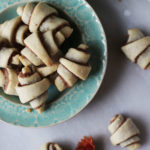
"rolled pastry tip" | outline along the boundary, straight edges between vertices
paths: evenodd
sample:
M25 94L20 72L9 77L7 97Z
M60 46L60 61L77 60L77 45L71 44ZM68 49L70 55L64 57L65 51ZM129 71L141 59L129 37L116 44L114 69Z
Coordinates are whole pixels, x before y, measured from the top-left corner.
M130 150L135 150L141 147L141 144L137 143L136 143L129 145L127 148Z
M55 143L49 143L51 142L44 144L43 146L38 149L39 150L63 150L59 145Z
M30 48L25 47L25 48L21 50L21 55L29 62L31 63L29 64L33 64L34 66L38 66L43 65L43 64L42 60L29 49ZM24 66L27 66L29 63L27 63L27 64L22 62ZM23 60L24 62L24 59Z
M133 42L140 39L144 37L144 35L139 29L135 28L131 29L129 29L128 32L128 36L127 43Z
M71 28L68 21L64 19L57 16L58 14L57 10L54 8L45 3L41 2L37 4L36 5L32 3L28 3L24 6L20 6L17 8L17 12L20 17L21 15L22 20L25 24L29 25L29 28L30 32L37 32L35 31L45 32L49 30L54 31L59 31L63 34L65 38L69 38L71 35L73 31L73 28Z
M54 62L60 57L61 51L59 50L59 46L64 42L64 38L63 34L58 32L57 36L54 37L52 33L52 31L48 31L40 35L38 33L34 33L25 39L25 43L27 47L21 50L21 54L24 58L20 58L24 66L27 66L27 60L31 63L32 64L36 66L44 66L42 65L46 64L46 66L50 66L50 64ZM31 42L32 40L36 41L35 43ZM28 59L26 60L25 60L25 58ZM53 61L52 59L53 57Z
M16 86L16 90L19 96L21 103L23 103L24 104L29 102L32 108L37 110L39 112L43 111L45 104L46 101L48 97L48 89L50 85L50 83L48 79L46 78L41 78L41 77L38 72L33 71L32 69L28 67L24 67L18 76L19 84Z
M128 58L133 62L137 63L142 69L148 69L150 65L150 37L148 36L144 36L144 34L138 29L131 29L129 30L128 31L128 35L127 44L126 44L121 48L123 52L127 57Z
M8 48L4 47L0 49L0 67L4 68L8 68L6 67L13 65L11 64L16 64L16 62L18 66L19 64L19 58L15 56L18 56L18 53L16 49L14 48ZM15 62L13 61L16 60Z
M108 127L109 132L112 134L114 134L118 128L122 125L125 120L125 118L121 115L116 115L116 116L112 118L110 125Z
M55 58L57 54L58 56L61 52L59 48L63 43L64 43L65 39L64 35L59 31L56 32L56 34L52 34L54 33L50 30L47 31L41 34L41 39L47 50L51 57Z
M24 48L21 52L21 54L27 58L30 62L36 66L41 66L39 65L45 64L46 66L50 66L54 64L55 59L61 52L59 48L59 46L63 43L65 38L64 37L62 33L58 32L57 33L55 37L54 36L52 32L52 31L49 30L44 33L40 33L38 32L33 33L27 37L24 41L26 48ZM32 42L33 41L35 42Z
M134 136L125 141L120 144L121 147L126 147L132 145L134 142L134 144L140 142L140 138L138 136Z
M69 22L62 18L60 18L56 16L51 16L47 18L41 25L39 29L41 32L45 32L49 30L54 31L54 32L57 31L61 32L64 36L66 39L70 37L73 31L73 28L70 27Z
M64 89L68 87L72 87L77 81L78 79L85 80L88 76L91 70L91 66L88 64L87 64L90 57L90 55L87 51L87 47L88 48L85 44L80 44L77 49L73 48L70 48L67 53L66 52L65 58L60 58L59 63L60 61L60 65L58 67L57 72L59 76L55 79L55 84L57 88L59 91L63 91Z
M55 63L57 64L53 64L52 66L45 66L39 67L37 68L37 72L39 72L39 73L42 77L46 77L51 75L56 72L58 67L59 63Z
M22 65L26 67L29 66L33 65L32 64L27 58L23 56L19 56L19 59Z
M136 62L137 59L139 55L141 55L144 50L149 47L150 43L150 38L148 35L147 37L143 37L142 39L137 40L122 47L122 50L126 55L132 62Z
M31 32L33 32L37 31L39 27L45 18L46 18L51 15L56 14L57 14L57 13L56 9L50 6L45 3L41 2L37 3L39 4L28 3L24 6L22 7L18 7L17 9L17 13L21 16L22 20L24 23L29 25L29 28Z
M24 39L30 34L28 30L28 26L26 25L20 25L17 30L16 35L16 43L21 44L19 45L24 45Z
M18 52L16 48L12 48L9 44L7 40L1 37L0 38L0 67L4 68L8 68L12 65L20 65L20 62L18 56L19 56Z
M24 10L24 6L19 6L17 9L17 14L20 16L22 16Z
M28 27L27 25L23 25L21 19L21 17L18 17L14 18L10 20L6 21L2 24L0 26L0 33L1 37L8 40L8 42L12 45L10 46L15 46L16 44L16 43L20 45L24 46L24 40L29 33Z
M2 87L5 93L9 95L17 95L16 90L15 88L18 83L17 72L16 74L15 70L7 68L5 69L0 69L0 87Z
M41 39L41 37L40 37L38 32L35 32L33 33L24 40L24 42L27 48L29 48L37 57L41 59L46 66L50 66L54 63L53 62L52 58L51 58L49 53L48 53L46 48L45 48ZM35 42L32 42L33 41Z
M127 147L128 149L135 150L139 147L140 143L139 144L140 140L139 136L140 132L139 129L137 127L132 120L133 119L127 118L123 117L125 116L119 115L115 115L117 116L113 117L108 128L108 129L112 135L110 138L112 144L115 145L120 145L122 147Z
M21 16L22 21L27 25L29 25L30 19L35 6L35 4L33 3L28 3L24 6L19 6L17 9L17 13L20 17Z

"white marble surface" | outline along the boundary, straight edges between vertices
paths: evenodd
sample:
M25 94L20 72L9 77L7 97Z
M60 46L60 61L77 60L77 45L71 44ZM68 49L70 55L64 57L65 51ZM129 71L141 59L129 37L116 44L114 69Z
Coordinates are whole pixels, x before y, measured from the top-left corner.
M125 40L126 31L128 28L137 27L141 28L145 33L150 34L150 2L147 0L122 0L122 2L118 2L117 0L89 0L89 1L96 11L101 19L107 34L109 49L109 58L108 67L104 81L98 93L91 103L80 113L72 119L66 122L56 126L47 128L27 128L17 127L1 122L0 123L0 150L37 150L40 145L48 141L55 141L63 145L65 150L74 150L77 143L83 136L87 136L92 135L96 144L96 150L117 150L122 149L119 147L115 147L110 144L109 137L110 136L107 130L107 126L111 117L117 113L122 113L132 117L135 121L140 129L142 133L142 144L141 150L150 150L150 79L150 70L146 71L141 70L138 66L129 62L120 51L120 47Z

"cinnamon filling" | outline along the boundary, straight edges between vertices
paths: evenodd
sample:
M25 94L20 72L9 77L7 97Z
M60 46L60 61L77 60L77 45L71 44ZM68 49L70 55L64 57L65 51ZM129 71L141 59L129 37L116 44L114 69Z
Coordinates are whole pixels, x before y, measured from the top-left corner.
M57 16L57 12L56 14L55 12L47 16L43 19L39 25L38 30L39 31L40 26L50 17L51 18L53 16Z
M70 87L66 80L59 74L59 76L62 80L64 83L67 89L68 88ZM61 64L64 68L73 74L73 75L79 79L76 75L69 70L62 64Z
M150 67L150 63L148 63L146 67L143 69L148 69Z
M62 80L63 81L66 88L69 88L70 87L63 77L59 75L59 76Z
M124 118L123 122L120 124L113 134L126 122L127 118ZM121 143L116 144L119 145Z
M35 6L34 6L31 11L31 14L29 18L28 25L30 24L31 17L33 13Z
M139 141L135 142L134 142L126 146L126 147L130 146L134 144L139 144Z
M51 56L48 50L49 48L46 43L43 37L41 32L38 32L38 35L40 40L43 45L43 46L45 49L48 55L51 57Z
M137 63L137 61L140 56L141 55L146 51L149 46L150 48L150 45L149 45L135 58L135 63Z
M43 45L46 50L47 54L51 57L50 50L51 52L51 50L45 41L42 35L43 34L39 32L39 37ZM56 44L57 46L59 45L57 44ZM55 42L55 37L54 40Z
M39 68L42 67L48 67L44 64L42 64L38 66Z
M50 145L52 145L52 150L57 150L54 145L54 143L48 143L47 146L47 150L51 150L49 148Z
M32 63L28 58L23 55L20 55L25 59L27 59L32 65ZM32 51L32 53L33 53L33 52Z
M31 34L29 30L28 30L24 33L23 38L24 39L26 38Z
M67 23L64 23L56 28L57 29L53 30L54 35L55 34L62 29L67 26L68 26L70 25L66 22Z
M28 101L29 103L35 100L35 99L40 97L46 93L47 91L38 96ZM38 107L34 109L36 109L40 108L43 104L42 104ZM44 103L45 103L45 102L44 101Z
M19 74L19 77L23 78L31 76L33 73L33 72L23 74L21 71Z
M59 46L58 42L55 36L55 34L63 28L69 24L64 24L60 26L52 32L52 35L55 43L58 48ZM47 52L50 57L51 57L50 50L51 52L51 50L45 41L42 35L42 33L38 32L40 34L38 34L40 39L43 44L43 45Z
M58 75L57 72L52 73L50 76L49 74L49 79L52 84L54 84L54 81Z
M89 66L89 63L80 63L72 60L65 57L65 59L66 59L79 65L84 66Z
M30 49L25 43L25 45L28 49L28 51L29 49L31 53L32 52L36 57L40 59L32 50L33 49ZM22 56L28 60L30 62L31 62L32 65L32 62L27 58L23 55ZM40 61L44 62L42 60ZM43 64L44 64L45 63L43 63Z
M59 74L59 75L66 85L68 87L70 87L67 82L68 81L64 81L66 80ZM79 79L79 77L78 77L72 72L62 64L61 64L64 68L70 72L76 77ZM75 62L76 63L80 65L86 66L90 64L87 64L87 65ZM68 60L73 62L75 61L70 60L66 58Z
M134 144L139 143L140 139L139 141L134 142L127 145L126 147L127 147ZM134 138L134 137L139 135L140 134L135 134L137 135L134 135L131 137L125 140L126 141L132 138Z
M56 33L65 27L69 25L66 23L63 24L54 30L53 33L54 40L58 47L59 47L58 42L55 36Z
M136 40L128 42L123 42L126 43L122 45L125 46L132 43L136 41ZM126 35L126 39L128 40L129 39L129 35Z
M45 104L45 103L44 101L41 105L33 109L38 109L44 106ZM31 101L30 100L30 102L31 102Z
M5 79L4 90L6 90L8 86L9 82L9 75L7 69L2 69L3 73L4 73Z
M31 50L33 49L31 49L26 45L24 46L28 48L28 51L29 49L31 53L32 52L35 56L39 57ZM25 57L25 56L24 55L24 57Z
M18 45L16 42L16 35L18 28L24 23L20 22L22 23L18 23L14 29L13 32L12 36L13 35L11 38L12 38L11 41L12 39L12 44L16 46L17 45Z
M87 49L75 48L76 49L79 51L83 52L87 54L90 54L90 52L86 51Z
M70 25L67 23L65 23L61 25L54 30L53 29L53 34L54 40L57 46L59 47L57 39L55 38L55 34L66 26ZM53 18L51 17L56 16L58 15L55 13L53 13L49 15L45 18L44 19L39 26L40 27L42 24L43 23L49 18ZM39 28L37 29L39 30Z
M110 121L110 125L111 124L117 119L119 115L118 114Z

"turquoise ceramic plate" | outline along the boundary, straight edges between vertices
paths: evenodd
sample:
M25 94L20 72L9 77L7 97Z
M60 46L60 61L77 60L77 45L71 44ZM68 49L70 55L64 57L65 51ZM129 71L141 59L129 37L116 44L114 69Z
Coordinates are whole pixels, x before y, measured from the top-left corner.
M48 0L46 1L63 11L73 20L75 21L80 30L82 34L82 39L80 39L80 36L75 39L81 40L89 45L92 56L90 61L93 68L91 73L86 81L79 81L73 88L69 89L62 93L59 93L53 85L49 89L49 95L48 102L52 102L48 106L45 112L39 115L35 110L31 113L27 113L26 110L30 106L26 105L21 105L17 97L5 95L1 89L0 92L2 96L0 98L0 119L11 124L29 127L38 127L51 126L62 122L74 116L78 113L92 100L99 88L102 82L105 73L107 61L107 48L105 35L101 24L93 9L89 5L86 1L82 0ZM0 14L0 22L7 20L16 16L16 8L20 5L24 5L27 1L24 2L19 0L20 2L21 3L14 3L18 0L0 0L0 10L4 9ZM76 41L77 43L82 42L80 41Z

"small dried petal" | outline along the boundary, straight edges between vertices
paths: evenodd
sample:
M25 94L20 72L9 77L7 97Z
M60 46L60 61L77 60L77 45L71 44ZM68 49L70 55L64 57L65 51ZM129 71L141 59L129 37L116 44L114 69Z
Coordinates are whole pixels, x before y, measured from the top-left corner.
M76 150L95 150L95 146L93 142L93 140L91 136L88 137L90 138L86 137L85 137L79 142L77 147Z

